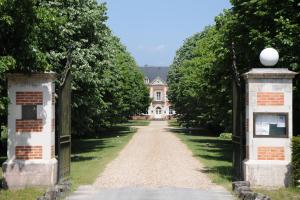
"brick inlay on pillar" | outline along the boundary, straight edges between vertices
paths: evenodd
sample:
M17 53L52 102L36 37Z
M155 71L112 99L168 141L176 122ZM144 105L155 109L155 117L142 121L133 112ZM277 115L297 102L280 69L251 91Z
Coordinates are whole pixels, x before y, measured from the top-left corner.
M269 147L261 146L263 147L258 147L258 152L257 150L258 156L257 154L258 160L284 160L285 158L284 151L284 147Z
M27 160L38 159L42 159L42 146L16 146L15 150L16 152L16 159L21 160Z
M16 132L42 132L43 130L43 121L42 119L32 120L26 120L16 119Z
M277 106L284 105L284 93L280 92L258 92L257 95L257 105L264 106Z
M16 92L16 105L42 105L43 103L43 93L41 92Z

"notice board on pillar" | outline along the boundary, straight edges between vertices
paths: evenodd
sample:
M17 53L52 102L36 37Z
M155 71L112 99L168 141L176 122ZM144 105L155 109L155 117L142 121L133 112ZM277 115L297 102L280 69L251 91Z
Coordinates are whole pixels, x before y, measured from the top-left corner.
M288 113L254 113L254 137L275 137L273 138L282 137L288 137Z

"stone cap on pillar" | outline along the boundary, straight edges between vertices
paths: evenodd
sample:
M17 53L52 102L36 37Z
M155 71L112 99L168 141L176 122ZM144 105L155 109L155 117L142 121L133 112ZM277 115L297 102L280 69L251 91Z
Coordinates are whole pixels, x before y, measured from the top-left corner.
M47 80L52 81L56 79L56 73L51 71L52 72L41 72L23 73L7 73L6 76L7 80L15 82L20 82L27 81L30 77L30 79L43 80Z
M253 68L248 72L243 74L244 79L283 79L293 79L298 73L291 71L286 68Z

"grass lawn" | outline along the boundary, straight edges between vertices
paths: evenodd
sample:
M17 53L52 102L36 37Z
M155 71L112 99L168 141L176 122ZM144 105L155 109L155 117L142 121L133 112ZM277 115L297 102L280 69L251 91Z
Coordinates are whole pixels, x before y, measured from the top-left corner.
M18 190L14 191L2 190L0 188L0 200L35 200L36 198L36 197L40 196L44 193L45 189L43 188L32 188L30 189ZM0 184L2 181L2 163L6 160L6 156L2 155L0 155Z
M150 122L149 120L130 120L126 123L120 124L123 126L148 126Z
M229 190L231 190L232 160L232 149L231 140L210 136L206 136L200 131L196 131L188 132L183 129L181 130L177 128L173 130L179 138L184 142L193 153L203 164L206 168L204 172L207 173L214 183L219 184L225 186ZM294 188L284 188L275 190L258 189L254 189L254 191L270 196L272 200L300 200L300 189ZM176 122L172 122L169 126L176 125Z
M174 127L179 127L179 125L176 119L172 119L168 121L169 125L169 126Z
M0 190L0 199L3 200L34 200L38 197L42 195L45 191L45 189L41 188L32 188L28 189L12 191Z
M83 138L72 138L72 145L71 168L72 190L74 190L80 185L88 184L92 184L95 180L97 178L98 174L102 172L107 164L117 156L119 151L124 147L134 134L135 131L136 130L128 126L118 126L110 130L102 132L96 135ZM27 189L15 191L4 190L0 190L0 200L34 200L45 192L45 188L30 188L32 189ZM2 175L2 169L1 167L6 158L4 157L0 157L0 179Z
M232 149L231 140L221 139L211 136L204 136L199 132L194 131L191 133L186 131L180 130L175 130L176 134L188 147L193 153L196 158L198 158L205 167L203 172L208 174L208 175L214 183L219 184L224 186L231 191L232 161Z
M118 155L119 151L126 145L133 135L135 129L128 127L119 127L119 130L114 128L114 131L105 132L100 135L93 138L77 139L72 139L72 147L71 168L72 190L76 189L79 185L92 184L100 173L104 170L105 166Z
M300 189L294 188L281 188L283 189L272 190L258 189L254 189L255 192L257 192L268 195L272 200L300 200Z

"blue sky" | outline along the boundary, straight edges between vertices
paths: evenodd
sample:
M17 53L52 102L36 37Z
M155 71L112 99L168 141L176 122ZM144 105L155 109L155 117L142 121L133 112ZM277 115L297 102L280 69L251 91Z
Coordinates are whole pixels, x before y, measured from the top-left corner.
M213 24L214 20L214 17L223 11L223 9L231 7L229 0L99 0L99 2L107 2L109 19L108 24L116 36L118 36L131 54L140 66L148 65L161 66L167 66L171 64L175 55L176 50L180 47L185 39L195 33L203 30L205 26Z

